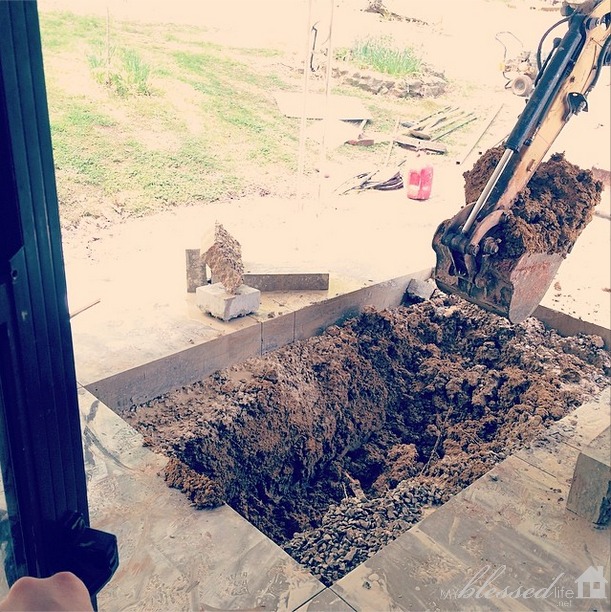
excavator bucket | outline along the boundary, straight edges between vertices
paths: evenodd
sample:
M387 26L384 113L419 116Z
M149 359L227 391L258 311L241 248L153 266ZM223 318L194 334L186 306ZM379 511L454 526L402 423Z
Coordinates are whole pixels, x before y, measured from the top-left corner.
M433 238L433 247L437 255L437 262L434 275L437 286L444 292L458 295L463 298L478 305L484 309L505 317L513 323L519 323L532 314L549 288L564 258L560 253L526 253L515 259L498 259L494 253L462 254L454 252L443 244L444 224L442 224Z
M553 143L571 117L588 108L587 95L596 84L603 68L611 62L611 16L608 3L603 0L592 0L575 6L564 6L566 18L559 21L556 26L567 23L567 32L557 43L540 68L534 90L503 146L490 150L479 159L470 173L466 173L466 202L473 202L439 226L432 241L437 258L434 275L437 285L443 291L456 294L515 323L522 321L533 312L549 288L559 267L581 232L591 219L603 185L594 180L591 173L566 162L561 154L553 154L547 162L542 162Z
M436 255L435 280L438 287L445 292L459 295L487 310L508 318L512 323L518 323L530 316L548 291L560 266L593 216L596 205L600 202L602 184L594 178L591 172L568 162L562 154L555 154L541 165L526 190L521 192L506 209L493 208L468 226L478 203L467 205L450 219L441 223L434 236L432 245ZM470 172L465 173L468 193L478 192L482 176L488 173L487 167L499 157L499 151L492 149L483 155Z

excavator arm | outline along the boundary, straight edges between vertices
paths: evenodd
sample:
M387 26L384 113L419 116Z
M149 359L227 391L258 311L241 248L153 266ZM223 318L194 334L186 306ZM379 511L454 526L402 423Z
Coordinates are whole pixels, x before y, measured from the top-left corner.
M457 294L516 323L530 316L545 294L566 254L562 252L528 252L513 260L499 259L499 224L505 212L510 210L519 194L525 187L567 122L580 111L587 111L587 96L598 80L603 66L609 64L611 39L611 3L607 0L589 0L577 6L564 5L568 30L562 39L557 43L540 70L533 93L504 144L504 151L476 202L469 204L451 219L444 221L438 228L432 241L437 258L434 276L438 287L445 292Z

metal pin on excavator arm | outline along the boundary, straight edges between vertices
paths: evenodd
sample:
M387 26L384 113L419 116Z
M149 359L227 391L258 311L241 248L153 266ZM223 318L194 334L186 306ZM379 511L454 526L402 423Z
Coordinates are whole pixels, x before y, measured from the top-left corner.
M561 253L526 253L513 260L497 258L499 235L495 231L505 211L510 209L520 191L524 188L565 125L574 114L587 109L587 96L596 83L603 65L609 65L611 34L611 17L608 0L589 0L575 7L566 5L568 31L549 56L539 74L534 91L504 145L505 150L477 201L468 205L452 218L441 223L432 240L437 259L434 277L438 287L446 293L454 293L488 310L506 317L515 324L531 315L549 288L564 257Z

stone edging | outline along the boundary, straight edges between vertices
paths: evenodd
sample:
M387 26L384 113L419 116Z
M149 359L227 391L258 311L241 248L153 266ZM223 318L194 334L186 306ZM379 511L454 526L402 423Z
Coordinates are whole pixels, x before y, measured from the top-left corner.
M404 77L396 77L368 70L357 70L344 67L335 67L332 75L345 83L377 95L391 95L398 98L413 97L436 97L445 93L448 83L443 75L430 71L424 75Z

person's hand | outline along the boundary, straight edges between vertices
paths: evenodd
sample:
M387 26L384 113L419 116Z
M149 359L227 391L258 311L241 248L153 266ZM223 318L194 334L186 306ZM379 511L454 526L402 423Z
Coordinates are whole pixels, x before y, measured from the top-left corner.
M93 611L88 590L82 581L76 576L69 572L60 572L48 578L42 579L30 577L22 577L13 584L7 596L0 603L0 612L43 612L57 611L70 612Z

